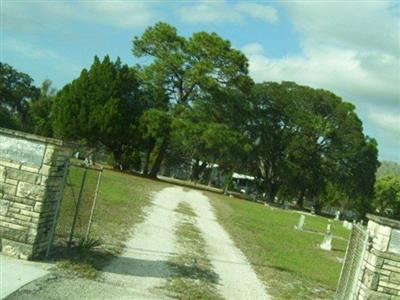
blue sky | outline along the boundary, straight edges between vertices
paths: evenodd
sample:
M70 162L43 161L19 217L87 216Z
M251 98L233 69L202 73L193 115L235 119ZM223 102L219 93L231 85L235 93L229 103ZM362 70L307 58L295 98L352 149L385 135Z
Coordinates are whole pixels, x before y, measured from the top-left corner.
M82 68L91 66L94 55L102 56L108 54L113 58L120 56L124 63L131 65L141 62L131 54L131 43L134 36L142 33L146 27L158 21L165 21L177 27L180 34L188 36L197 31L212 31L231 41L233 46L243 51L249 58L251 76L258 82L289 80L314 87L331 90L347 101L354 103L365 127L365 133L376 138L379 144L380 159L400 162L400 7L397 1L228 1L146 1L37 1L1 0L1 35L0 60L10 64L20 71L30 74L38 86L45 79L51 79L57 89L78 76Z

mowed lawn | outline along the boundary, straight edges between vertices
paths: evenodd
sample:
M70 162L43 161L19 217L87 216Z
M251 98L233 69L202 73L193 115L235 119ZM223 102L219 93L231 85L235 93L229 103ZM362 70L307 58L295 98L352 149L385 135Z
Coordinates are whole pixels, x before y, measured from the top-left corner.
M327 218L316 216L306 216L304 231L295 230L294 226L299 222L300 213L278 209L272 209L256 203L208 192L204 192L212 201L213 206L216 210L218 219L230 234L236 244L244 253L256 271L258 275L266 284L269 288L269 292L278 299L328 299L333 297L341 269L338 259L344 257L350 232L342 227L340 222L333 222L332 227L334 236L339 238L333 238L333 251L326 251L319 249L319 245L322 241L328 222Z
M321 250L317 247L322 241L328 222L327 218L306 215L305 232L298 231L293 228L298 222L300 213L267 208L259 204L206 191L202 191L210 200L216 211L218 219L232 237L235 243L243 252L253 266L258 275L266 284L270 293L278 299L325 299L333 297L341 267L337 257L344 257L349 232L341 226L340 222L333 222L333 232L336 237L333 242L333 251L329 252ZM102 241L101 248L116 256L123 247L124 243L130 236L130 229L144 218L144 208L149 205L151 197L157 192L172 184L105 169L102 179L92 226L91 237ZM70 167L70 185L66 187L59 222L57 228L57 242L64 242L68 239L83 172L82 168ZM80 240L85 234L98 174L98 171L88 171L87 182L83 191L82 204L77 224L75 237ZM113 256L101 256L95 259L91 256L72 260L72 269L77 269L77 264L84 264L98 270ZM71 268L70 263L66 263L66 269ZM83 268L83 273L87 272L87 268Z
M90 236L91 238L101 240L102 247L115 254L121 250L125 241L129 238L130 230L135 224L143 220L143 209L148 205L153 194L170 185L162 182L147 179L116 171L105 169L103 173L94 214ZM71 165L69 175L69 185L66 186L61 210L56 232L57 241L67 241L71 230L76 205L82 180L84 169ZM97 181L98 171L93 170L89 170L86 179L86 183L83 190L83 194L75 231L74 238L76 240L84 238L86 232Z

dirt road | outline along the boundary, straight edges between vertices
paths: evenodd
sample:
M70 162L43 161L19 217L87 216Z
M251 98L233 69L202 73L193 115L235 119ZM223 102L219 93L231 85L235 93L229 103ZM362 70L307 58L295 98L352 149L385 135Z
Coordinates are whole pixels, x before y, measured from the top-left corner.
M213 270L218 276L217 288L220 295L226 299L271 299L264 286L258 278L243 253L236 247L228 234L217 221L213 210L208 199L201 192L177 187L166 188L155 195L151 205L145 210L146 216L144 222L135 226L121 256L115 259L105 268L100 282L83 281L69 279L59 280L48 280L46 286L27 293L28 299L56 299L61 292L70 299L119 299L123 298L146 299L168 299L167 293L164 288L169 278L174 277L174 271L168 262L170 258L179 255L175 233L176 226L185 217L175 210L180 203L187 203L196 215L196 224L205 242L206 253L211 263ZM10 299L24 299L22 294L17 295Z

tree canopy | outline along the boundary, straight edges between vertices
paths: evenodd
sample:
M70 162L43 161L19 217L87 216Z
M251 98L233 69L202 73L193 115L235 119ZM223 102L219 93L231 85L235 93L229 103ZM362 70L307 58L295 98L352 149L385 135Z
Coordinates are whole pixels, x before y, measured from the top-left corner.
M339 206L342 210L354 209L363 214L368 211L400 213L397 185L398 177L383 177L376 182L375 174L379 166L377 141L364 134L362 123L355 111L355 106L329 91L301 85L289 81L254 83L249 74L248 61L245 55L232 47L231 43L214 33L197 32L188 37L180 35L174 27L166 23L160 22L147 28L142 35L133 38L132 51L136 57L148 57L147 63L130 67L117 59L113 62L108 55L101 60L96 56L90 68L82 70L78 78L67 84L58 92L51 88L51 81L46 80L40 89L34 86L32 78L6 64L0 63L0 126L30 131L38 134L80 141L92 147L104 147L112 154L116 167L130 169L134 167L145 175L156 177L163 162L169 167L189 166L191 180L196 182L212 167L218 166L219 174L229 179L234 171L255 176L259 190L265 201L282 203L289 201L302 207L306 201L312 203L317 210L326 205Z
M246 56L231 46L230 42L219 37L216 33L198 32L187 38L178 35L176 28L166 23L160 22L146 29L142 36L133 38L133 54L138 57L147 56L154 58L152 63L145 68L145 74L150 81L159 86L163 86L172 101L178 104L188 104L209 91L218 87L233 86L243 89L248 88L252 82L248 75L248 62Z
M70 139L85 139L89 144L94 146L99 143L106 146L112 153L117 163L123 165L123 155L131 151L138 139L137 131L140 116L144 107L141 97L141 84L136 70L122 64L119 58L114 62L107 56L101 61L97 56L89 70L84 69L78 78L63 88L58 94L55 102L53 123L55 136Z
M378 179L375 185L375 198L373 204L376 212L388 216L394 216L400 219L400 177L392 175L388 175L378 178Z
M253 142L252 165L255 172L263 182L269 201L274 201L279 192L282 199L296 199L300 207L305 198L314 200L324 192L328 183L341 187L345 193L355 198L362 196L371 197L377 164L376 142L363 134L362 124L355 113L353 105L342 101L339 97L328 91L301 86L291 82L274 83L269 82L256 85L251 95L252 107L251 119L249 121L249 133Z
M40 93L39 89L33 85L33 79L27 74L18 71L8 64L0 62L0 126L30 131L29 106L30 101L39 97Z
M37 99L33 99L29 104L30 116L32 123L31 128L33 133L49 137L53 136L53 129L51 121L52 115L51 116L52 107L56 94L56 90L50 86L53 84L50 80L45 80L42 84L40 91L40 95Z
M152 58L152 62L144 68L142 76L155 87L162 87L169 99L170 105L170 114L173 119L182 109L178 106L187 106L208 96L214 91L228 87L245 91L250 89L252 81L248 74L248 62L246 56L232 47L229 41L223 39L214 33L198 32L188 38L178 35L176 28L166 23L161 22L147 28L142 36L134 38L132 51L135 56L140 57L147 56ZM159 142L160 146L155 148L158 152L150 172L151 177L155 177L170 143L170 134L168 130Z

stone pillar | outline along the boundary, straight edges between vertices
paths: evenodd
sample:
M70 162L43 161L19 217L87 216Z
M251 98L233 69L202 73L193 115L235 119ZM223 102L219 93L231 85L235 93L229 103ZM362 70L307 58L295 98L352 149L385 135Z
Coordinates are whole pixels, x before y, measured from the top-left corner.
M3 253L25 259L38 257L46 251L50 236L51 228L54 220L57 203L62 197L61 193L64 185L63 176L66 171L66 163L73 152L71 147L62 141L11 130L0 128L0 248Z
M373 215L366 215L369 219L368 226L368 233L370 237L370 244L364 257L361 280L359 287L359 293L357 299L385 299L389 300L394 299L400 299L400 221L390 219Z

